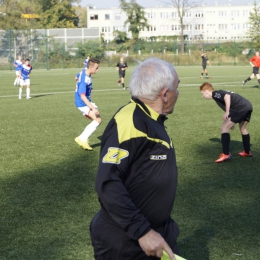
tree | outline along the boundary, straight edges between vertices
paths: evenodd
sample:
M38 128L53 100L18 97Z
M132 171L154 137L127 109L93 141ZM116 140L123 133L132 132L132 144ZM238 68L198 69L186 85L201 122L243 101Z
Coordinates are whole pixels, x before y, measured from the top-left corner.
M81 0L0 0L0 12L3 12L0 16L0 29L16 29L39 28L73 28L78 26L79 18L73 5L73 3L79 3ZM22 18L22 14L38 14L40 18L34 19L28 19Z
M112 42L113 43L118 44L122 44L127 42L128 40L129 42L129 38L127 37L127 33L123 31L121 31L115 30L113 33L113 34L115 37Z
M75 12L78 17L79 17L79 21L78 26L80 28L87 27L87 8L86 8L79 6L74 6Z
M71 0L38 0L40 4L41 8L40 13L40 21L39 25L41 25L40 29L41 28L73 28L77 27L79 20L78 16L77 16L74 8L71 4L79 1Z
M250 12L249 21L249 23L251 26L248 32L248 34L250 37L252 41L254 48L259 50L260 48L260 6L257 6L256 1L254 3L254 7L252 12Z
M184 18L186 13L192 8L196 7L196 3L189 0L171 0L171 5L172 5L177 9L178 17L180 25L181 33L181 53L184 53L184 45L185 47L184 40L184 33L183 33L185 25Z
M134 1L136 0L130 0L130 3L128 3L124 0L120 0L120 8L126 13L127 17L127 19L124 24L125 26L129 24L129 30L132 34L132 45L136 45L135 44L138 40L140 31L144 29L145 28L149 27L149 25L145 16L145 12L142 6L141 6Z

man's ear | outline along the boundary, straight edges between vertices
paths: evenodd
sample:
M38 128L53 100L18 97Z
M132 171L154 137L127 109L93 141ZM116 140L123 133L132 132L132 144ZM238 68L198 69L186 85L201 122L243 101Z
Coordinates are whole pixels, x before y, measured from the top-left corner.
M161 90L160 96L163 102L166 103L167 101L167 93L169 89L167 88L165 88Z

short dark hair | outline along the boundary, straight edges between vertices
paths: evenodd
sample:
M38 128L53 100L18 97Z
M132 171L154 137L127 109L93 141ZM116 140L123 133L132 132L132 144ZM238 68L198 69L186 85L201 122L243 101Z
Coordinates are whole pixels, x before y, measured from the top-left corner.
M26 61L30 61L30 59L28 58L26 59L24 60Z
M97 63L98 65L100 62L98 59L90 58L88 62L88 63L87 67L90 68L88 67L93 66L93 64Z

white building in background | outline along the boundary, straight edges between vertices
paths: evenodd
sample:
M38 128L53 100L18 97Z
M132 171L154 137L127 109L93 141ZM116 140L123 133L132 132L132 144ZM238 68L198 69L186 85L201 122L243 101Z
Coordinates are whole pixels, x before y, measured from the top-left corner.
M242 5L232 5L221 5L209 6L203 5L192 8L186 13L184 20L185 29L184 34L189 41L200 40L208 41L229 40L245 40L247 37L247 32L250 26L249 21L250 12L253 12L254 4ZM140 33L139 37L150 41L151 37L170 36L180 35L180 25L176 8L172 7L153 7L149 8L144 8L150 27ZM126 13L119 8L101 9L95 9L88 6L87 17L88 28L98 28L100 33L103 34L105 41L110 41L114 39L113 33L115 30L126 31L129 37L131 37L131 33L129 33L128 26L123 25L127 18Z

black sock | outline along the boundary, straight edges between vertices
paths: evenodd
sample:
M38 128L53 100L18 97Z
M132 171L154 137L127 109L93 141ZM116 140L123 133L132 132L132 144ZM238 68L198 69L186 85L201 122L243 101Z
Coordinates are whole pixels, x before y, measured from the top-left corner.
M125 86L123 82L122 85L124 89L125 87Z
M203 77L203 73L201 73L202 78Z
M225 155L229 155L230 151L229 150L230 138L230 134L228 133L222 133L221 137L222 147L223 152Z
M260 79L258 79L258 83L260 83Z
M248 134L246 135L242 135L242 139L245 152L248 154L249 154L250 150L250 135Z
M249 77L244 81L246 82L251 80L251 78Z
M208 76L208 73L206 73L206 76Z

